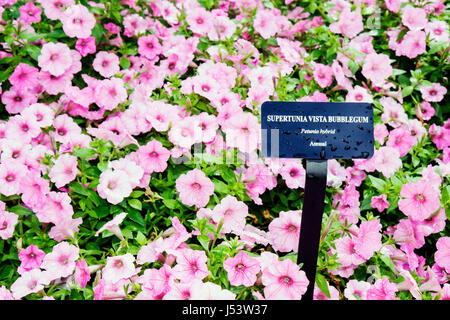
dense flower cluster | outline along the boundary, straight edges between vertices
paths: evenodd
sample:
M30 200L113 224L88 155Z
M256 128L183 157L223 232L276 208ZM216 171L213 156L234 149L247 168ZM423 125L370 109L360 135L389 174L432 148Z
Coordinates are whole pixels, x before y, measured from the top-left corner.
M0 126L0 299L301 299L310 280L296 263L306 173L302 159L265 159L261 156L260 107L265 100L370 102L374 105L375 153L371 159L329 160L327 190L314 297L318 299L450 299L450 235L447 221L450 214L450 110L445 101L448 87L449 47L448 17L443 0L331 0L326 2L281 0L156 0L152 1L0 0L0 90L2 107Z

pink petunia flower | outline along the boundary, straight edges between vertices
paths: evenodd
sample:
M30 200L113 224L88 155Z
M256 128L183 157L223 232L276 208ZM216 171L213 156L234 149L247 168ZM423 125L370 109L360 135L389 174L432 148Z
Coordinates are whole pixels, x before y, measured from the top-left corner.
M397 149L399 152L401 158L406 155L412 147L416 141L415 137L411 135L410 131L407 126L401 126L389 132L389 136L385 146L390 147Z
M346 287L344 291L344 296L349 300L355 300L359 299L366 300L367 298L367 292L370 288L372 286L368 282L351 279L352 280L349 280Z
M434 83L430 86L420 86L419 89L421 93L424 100L430 102L439 102L443 99L447 92L447 89L443 86L438 83Z
M127 215L127 212L122 212L114 217L113 219L106 223L96 232L95 236L98 236L102 231L107 230L111 232L117 236L120 240L124 240L124 238L119 226Z
M341 34L349 38L353 38L359 34L364 28L362 17L360 13L356 11L352 12L350 7L347 7L340 13L338 21L330 24L330 31L334 33Z
M29 90L14 86L13 86L7 91L3 92L1 98L2 102L5 106L6 111L7 111L11 114L16 114L21 112L29 106L37 102L37 96L29 91Z
M222 231L226 233L243 230L246 222L245 219L248 215L248 209L247 205L243 202L238 200L234 196L228 195L219 202L214 209L212 217L216 223L223 219L223 226Z
M52 251L45 256L41 266L41 268L47 271L51 279L56 279L62 277L66 277L72 274L75 268L75 262L79 257L79 248L66 242L60 242L53 247Z
M248 287L253 285L256 281L257 275L260 271L260 265L259 261L255 258L250 258L246 252L240 251L235 257L226 259L223 264L224 269L227 271L230 284L234 286L238 286L243 285Z
M367 300L395 300L397 299L395 295L395 294L398 290L396 284L389 281L387 277L385 277L385 276L381 279L376 280L375 284L371 286L371 288L367 290Z
M155 172L163 172L167 167L167 162L170 156L170 151L163 146L162 143L155 139L150 141L145 145L140 147L136 154L140 165L146 172L150 173Z
M257 11L255 17L253 26L256 32L258 32L265 40L276 34L280 30L276 22L277 17L270 11L265 9L261 9Z
M80 261L77 261L75 265L76 265L74 275L74 281L78 283L82 289L83 288L86 287L87 283L90 279L90 272L87 264L85 259L81 259Z
M138 42L138 53L142 56L150 60L154 60L158 55L162 53L162 47L157 37L156 36L151 34L146 36L139 37Z
M27 3L19 8L20 15L19 20L20 21L27 25L29 25L33 23L37 23L41 21L41 17L42 9L39 7L33 4L33 2L27 2Z
M426 33L421 30L417 31L409 30L403 38L401 43L399 47L399 55L403 55L413 59L422 54L426 51Z
M100 174L99 184L97 188L98 194L112 204L117 204L123 200L126 197L130 195L132 191L132 187L130 183L128 175L124 171L120 170L114 170L108 169Z
M430 188L428 183L423 181L422 181L408 183L403 185L400 194L402 198L398 202L398 207L402 212L413 220L420 221L427 219L430 215L439 209L440 203L439 195L434 188Z
M313 74L314 80L318 83L321 88L325 88L331 85L333 78L333 72L331 67L320 63L315 63L314 66L314 70Z
M173 268L174 276L182 282L190 282L196 279L201 280L209 275L209 271L207 267L207 257L204 251L186 249L175 252L177 265Z
M75 122L72 117L71 117L66 114L62 114L58 116L53 120L53 127L55 128L55 132L54 137L57 142L66 143L70 142L73 136L81 134L81 129Z
M32 88L36 87L39 83L39 79L38 77L39 73L38 69L29 65L25 63L19 63L14 70L14 71L9 78L10 83L15 86L22 88ZM32 2L27 2L30 3Z
M19 163L12 160L2 161L0 164L0 193L5 196L9 196L21 193L21 181L22 177L26 174L26 167L22 164Z
M128 278L135 274L136 269L134 265L135 257L129 253L125 253L127 254L117 256L107 257L106 265L103 269L102 274L103 278L105 281L114 283L119 281L119 280Z
M285 181L287 186L292 189L300 188L304 188L305 182L306 172L301 163L301 161L293 160L295 161L286 161L283 165L279 172Z
M309 281L303 271L299 269L298 265L297 265L289 259L281 261L277 261L265 267L262 273L262 283L264 286L264 294L266 299L271 300L300 300L303 294L306 292Z
M260 127L258 120L253 114L249 113L244 113L241 115L237 115L230 118L229 122L225 130L227 146L232 148L234 147L238 148L241 152L251 152L257 149L260 137L259 131Z
M23 273L11 286L11 291L15 299L20 299L26 296L31 293L36 293L43 289L51 281L46 277L46 273L38 269L33 269Z
M279 213L279 217L272 220L268 227L269 231L269 238L273 247L277 251L284 252L288 252L292 251L297 252L298 250L298 242L300 235L301 215L301 211L283 211Z
M70 6L64 11L62 15L61 20L63 24L63 29L67 36L74 38L87 38L91 36L92 30L96 24L96 20L93 14L89 12L88 8L80 4L75 4Z
M69 69L72 63L72 57L71 52L68 46L64 43L54 43L50 42L42 45L41 53L38 58L38 64L41 70L49 72L53 76L57 77L61 75Z
M232 293L231 291L224 289L220 286L214 283L208 282L195 281L192 285L191 290L191 297L190 295L191 300L235 300L236 294Z
M50 171L49 176L52 182L54 182L58 189L74 180L79 171L77 168L78 163L77 162L77 157L67 154L63 154L58 157Z
M388 55L383 54L372 53L366 56L362 70L362 74L368 79L372 81L375 85L380 86L384 83L384 81L392 75L392 68Z
M437 240L436 246L437 250L434 255L435 259L437 265L444 269L448 273L450 273L450 237L442 237Z
M1 239L6 240L12 237L14 232L15 227L18 221L18 215L15 214L11 212L5 211L0 211L0 237Z
M86 38L82 38L78 39L75 45L75 47L81 55L83 57L87 56L88 54L95 53L96 51L96 42L94 37L88 37Z
M180 199L183 204L190 206L194 205L200 208L204 207L208 204L210 196L214 193L214 185L208 177L204 173L204 172L198 169L193 169L187 173L180 176L176 181L176 189L179 194Z
M120 63L119 59L117 55L113 53L104 51L98 51L92 65L94 69L101 75L106 78L109 78L116 74L120 71Z
M203 7L199 7L192 10L186 10L186 20L188 24L190 29L195 33L201 36L205 36L212 27L213 15Z
M420 30L424 28L428 22L426 15L426 11L424 9L411 6L405 6L401 11L402 19L402 23L406 26L411 30Z
M21 265L19 266L18 271L21 274L26 271L29 271L33 269L40 268L41 265L45 256L45 252L39 249L37 246L32 244L25 249L20 251L18 255L20 262L21 260Z
M44 9L45 14L49 19L54 20L58 20L63 18L64 12L68 7L75 4L75 0L45 0L47 1L42 1L40 2Z
M379 196L373 196L371 200L371 205L372 207L377 209L380 212L384 211L385 209L389 207L390 204L389 203L387 200L387 195L385 194L383 194Z

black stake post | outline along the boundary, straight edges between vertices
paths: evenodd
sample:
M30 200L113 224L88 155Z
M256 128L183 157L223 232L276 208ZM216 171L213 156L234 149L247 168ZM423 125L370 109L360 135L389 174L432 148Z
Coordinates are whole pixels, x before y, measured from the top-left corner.
M306 160L306 176L304 198L301 223L297 263L303 263L302 271L304 270L309 281L309 284L306 293L302 296L302 300L313 300L313 296L319 246L321 231L322 218L324 207L324 202L327 179L327 160Z

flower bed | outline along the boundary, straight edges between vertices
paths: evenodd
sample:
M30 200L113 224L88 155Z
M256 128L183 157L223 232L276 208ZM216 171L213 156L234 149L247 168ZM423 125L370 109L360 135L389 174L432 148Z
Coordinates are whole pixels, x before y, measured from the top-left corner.
M259 110L264 100L295 101L369 102L374 105L375 155L366 160L330 160L314 299L450 299L450 241L448 219L450 212L450 124L447 94L449 62L448 11L441 0L407 2L402 0L332 1L233 0L123 1L48 0L30 1L1 0L0 73L2 109L0 127L0 299L301 299L309 282L300 266L296 264L305 175L303 159L262 159Z

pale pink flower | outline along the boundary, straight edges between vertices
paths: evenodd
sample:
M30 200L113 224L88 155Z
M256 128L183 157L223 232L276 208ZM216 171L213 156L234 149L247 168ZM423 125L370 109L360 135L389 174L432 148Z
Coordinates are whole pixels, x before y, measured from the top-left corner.
M72 117L71 117L66 114L61 114L53 120L53 126L55 129L54 133L54 138L57 142L66 143L70 142L73 136L80 135L82 132L81 127L76 124Z
M417 221L421 221L427 219L433 213L439 209L440 203L439 195L434 188L430 188L428 183L423 181L422 181L408 183L403 185L400 194L402 198L398 202L398 206L401 211L412 219Z
M139 37L138 42L138 53L142 56L150 60L154 60L158 55L162 53L162 47L158 39L155 35L151 34L146 36Z
M255 17L253 26L256 32L258 32L265 40L275 35L279 30L279 28L276 22L277 18L271 11L263 9L258 9Z
M238 115L234 116L230 119L226 129L225 128L226 140L227 146L232 148L234 147L238 148L241 152L251 152L257 149L260 137L260 127L257 117L250 113L243 113L242 115Z
M423 99L429 102L439 102L443 99L447 92L447 89L443 86L438 83L434 83L430 86L420 86L419 89L422 95Z
M28 89L25 89L14 86L12 86L9 90L4 92L1 96L2 102L5 106L5 110L11 114L16 114L21 112L29 106L37 102L37 96L29 91Z
M57 188L60 188L64 186L74 180L79 171L77 167L78 163L77 161L77 157L67 154L63 154L58 157L53 166L50 170L49 175L52 182L54 182Z
M98 51L92 64L93 68L101 75L106 78L109 78L116 74L120 71L120 63L119 59L117 55L113 53L104 51Z
M196 34L203 36L207 34L212 27L212 21L214 18L212 14L203 7L199 7L191 10L187 10L186 15L186 20L188 24L190 29Z
M181 283L183 282L175 282L170 286L170 290L164 295L163 300L190 300L191 296L191 291L192 283L194 282ZM202 281L198 280L196 280L200 282Z
M402 23L406 26L411 30L420 30L424 28L428 22L426 15L426 11L425 10L421 8L417 8L410 5L405 7L401 10L402 19Z
M102 278L109 282L115 283L122 279L128 278L135 274L136 269L134 265L135 257L129 253L125 253L127 254L117 256L107 257L106 265L102 272Z
M222 199L220 203L214 208L212 218L217 223L223 219L223 227L222 231L226 233L243 230L246 222L245 218L248 216L248 209L247 205L243 202L238 200L234 196L228 195Z
M327 283L327 286L329 291L330 297L327 296L317 285L315 282L313 296L313 300L339 300L339 292L335 287L331 286Z
M401 158L406 155L412 147L416 141L415 137L411 135L410 131L407 126L401 126L389 132L389 136L385 146L390 147L397 149L399 152Z
M230 291L222 288L218 285L214 283L208 282L204 283L200 281L195 281L192 285L191 290L191 294L190 299L193 300L235 300L236 295Z
M236 30L236 24L226 16L217 16L212 19L212 24L208 31L208 36L211 41L223 41L231 38Z
M112 204L117 204L130 195L132 191L132 187L128 175L124 171L120 170L114 170L108 169L101 173L97 190L98 194Z
M260 271L260 266L259 261L255 258L249 257L247 253L242 251L232 258L228 258L224 261L223 266L226 271L227 271L229 280L231 285L236 286L244 285L248 287L253 285L256 281L257 275Z
M183 282L190 282L196 279L202 280L209 275L209 271L207 267L207 257L204 251L195 250L187 249L183 249L175 252L177 265L173 269L176 278Z
M96 232L95 236L98 236L102 231L107 230L111 232L117 236L120 240L124 240L124 238L119 226L123 221L127 215L127 212L123 212L113 217L113 219L106 223Z
M71 52L67 44L63 43L54 43L50 42L43 45L40 54L38 58L38 64L41 70L49 72L53 76L57 77L61 75L69 69L72 63L72 57Z
M16 300L13 295L12 292L7 289L6 286L2 285L1 287L0 285L0 300Z
M54 20L58 20L63 18L64 13L65 9L69 7L70 6L75 4L75 0L46 0L44 1L40 1L40 4L43 6L45 14L49 19Z
M349 300L359 300L357 299L366 300L367 298L367 292L370 288L372 286L368 282L351 279L352 280L349 280L346 287L344 291L344 296Z
M403 269L399 271L399 276L404 278L404 280L397 284L397 289L400 291L408 290L412 295L415 299L420 300L422 299L421 293L420 293L418 284L414 278L411 274L411 273Z
M15 227L18 221L18 215L15 214L7 211L0 211L0 238L4 240L6 240L12 237L14 232Z
M11 291L15 299L20 299L26 296L31 293L36 293L43 289L50 281L46 276L45 272L44 272L39 269L33 269L23 273L11 286Z
M429 36L432 41L436 41L438 42L443 41L447 41L447 43L449 39L448 30L448 24L444 21L436 20L434 21L428 22L426 26L425 27L425 32L430 35Z
M364 88L358 85L355 86L355 87L349 90L346 96L346 102L363 102L372 103L373 101L372 95Z
M91 34L92 30L96 24L96 20L93 14L84 6L80 4L75 4L70 6L66 9L62 15L61 20L63 24L63 29L66 34L67 35L72 38L88 38Z
M419 55L423 54L426 50L426 33L423 31L417 31L409 30L403 38L400 46L399 51L400 55L404 55L412 59L416 58Z
M300 187L304 189L305 183L306 172L302 165L301 161L295 160L293 161L286 161L283 165L279 172L279 173L283 178L285 180L286 184L290 189L295 189Z
M386 178L390 178L395 172L403 166L402 162L400 158L400 154L398 150L394 148L390 147L381 147L376 150L373 158L373 162L375 169L383 174Z
M269 238L274 249L274 250L282 252L298 251L298 243L300 235L301 215L301 211L292 211L282 211L279 213L279 217L271 221L268 228L269 230Z
M377 209L380 213L389 207L389 203L387 200L387 195L385 194L383 194L379 196L373 196L371 200L371 205L372 207Z
M165 264L159 269L151 268L145 270L143 274L138 278L137 282L141 284L144 289L150 291L153 296L163 295L167 293L170 289L171 285L175 280L174 276L174 272L171 267Z
M140 182L143 177L144 173L144 171L141 166L138 165L133 161L129 159L125 158L120 158L120 159L108 162L108 168L111 168L115 170L120 170L124 172L128 175L130 184L131 184L132 189L139 185Z
M372 53L367 55L364 61L364 63L361 73L368 79L372 81L374 85L380 86L383 85L384 81L392 75L392 67L390 61L389 56L382 54Z
M148 173L157 172L163 172L167 167L167 163L170 156L170 151L163 146L162 143L155 139L150 141L145 145L140 147L136 153L137 158L140 166Z
M204 207L208 204L210 196L214 193L214 185L208 177L204 173L204 172L198 169L193 169L187 173L180 176L176 181L176 189L179 194L180 199L182 203L188 206L192 206L194 205L200 208Z
M18 255L20 262L21 260L21 264L19 267L18 272L21 274L26 271L29 271L33 269L40 268L40 267L45 256L45 252L39 249L36 245L32 244L25 249L21 250Z
M190 148L193 144L201 142L202 135L202 131L198 124L198 119L193 117L187 117L182 120L175 122L169 132L169 141L178 146L182 148L186 148L186 149Z
M448 273L450 273L450 237L442 237L437 241L436 246L437 250L434 255L435 259L437 265L444 269Z
M278 261L265 267L262 273L262 283L264 286L264 294L266 299L271 300L300 300L303 294L306 292L309 281L303 271L299 269L298 265L288 259L282 261Z
M329 28L331 32L341 34L349 38L353 38L359 34L364 28L362 17L360 13L356 11L352 12L350 7L347 7L340 13L338 22L331 23Z
M83 288L87 285L87 283L90 279L90 272L87 264L85 258L81 260L76 262L76 264L74 276L74 281L78 283L82 289Z
M26 167L22 164L13 160L7 160L0 163L0 193L7 197L12 195L21 193L21 181L22 177L26 174Z
M359 228L358 236L354 240L355 244L354 248L359 255L366 260L372 257L374 253L381 249L382 244L381 240L382 236L380 232L382 227L380 221L375 219L370 221L362 221Z
M79 248L66 242L61 242L54 246L53 247L52 251L45 256L41 266L41 268L47 271L51 279L56 279L62 277L66 277L72 274L75 268L75 262L79 257Z

